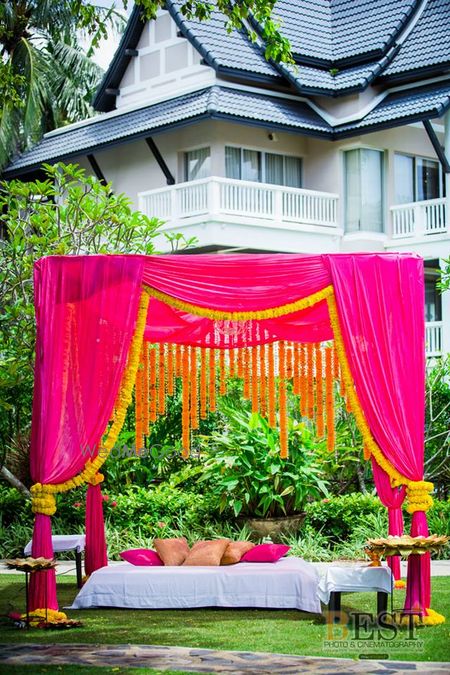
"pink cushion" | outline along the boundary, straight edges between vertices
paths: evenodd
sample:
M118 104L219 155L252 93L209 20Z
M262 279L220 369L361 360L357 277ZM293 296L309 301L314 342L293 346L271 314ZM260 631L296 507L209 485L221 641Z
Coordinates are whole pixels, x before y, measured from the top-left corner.
M251 550L245 553L242 557L240 562L276 562L288 552L291 547L287 545L266 543L254 546Z
M120 553L120 557L124 560L134 565L139 566L163 566L164 564L158 554L154 551L150 549L130 549Z

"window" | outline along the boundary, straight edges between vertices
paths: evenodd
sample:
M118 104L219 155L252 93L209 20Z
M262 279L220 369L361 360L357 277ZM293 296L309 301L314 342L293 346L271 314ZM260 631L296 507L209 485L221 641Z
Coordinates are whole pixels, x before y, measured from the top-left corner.
M225 170L227 178L268 183L278 185L301 188L301 162L300 158L230 146L225 146Z
M419 157L415 157L396 153L394 156L394 167L395 199L397 204L401 204L432 199L441 197L444 193L442 169L438 161Z
M441 294L437 287L437 282L439 279L439 273L429 268L425 267L425 319L427 322L442 321L442 313Z
M376 150L362 148L346 151L344 155L345 167L345 226L347 232L360 231L366 231L383 232L383 207L383 152Z
M187 151L184 156L185 162L185 181L191 181L207 177L211 175L211 168L210 147Z

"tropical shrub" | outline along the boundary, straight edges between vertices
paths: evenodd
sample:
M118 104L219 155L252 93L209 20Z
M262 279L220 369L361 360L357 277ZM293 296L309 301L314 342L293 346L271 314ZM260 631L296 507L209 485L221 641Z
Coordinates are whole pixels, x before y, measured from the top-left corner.
M209 457L206 461L201 481L209 480L211 492L218 498L221 512L231 509L235 516L275 517L303 512L307 500L327 493L327 487L323 474L314 454L312 436L305 424L290 419L288 432L289 444L289 459L280 459L278 432L268 426L268 422L258 414L242 409L227 408L226 412L227 426L223 432L213 433L208 440Z
M357 522L366 520L368 516L381 514L386 509L375 495L364 495L360 493L352 493L335 497L326 498L320 501L315 501L307 504L305 509L306 513L306 523L312 526L315 530L319 531L332 542L338 543L348 539L355 528Z

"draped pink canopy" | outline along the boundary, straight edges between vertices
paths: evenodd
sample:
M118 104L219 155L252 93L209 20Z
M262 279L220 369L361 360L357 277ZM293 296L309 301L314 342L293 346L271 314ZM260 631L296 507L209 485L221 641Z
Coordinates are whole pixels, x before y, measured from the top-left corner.
M39 484L57 484L76 476L86 463L85 447L97 448L114 407L136 323L139 299L143 285L152 288L145 331L146 340L223 348L285 339L301 342L317 342L334 338L326 299L282 315L256 319L234 331L223 325L229 319L201 316L212 310L223 312L256 312L291 304L333 287L343 343L359 401L373 438L391 467L408 481L421 481L423 475L425 346L424 341L424 290L423 261L415 255L393 254L279 255L197 255L48 257L35 263L35 292L37 331L36 365L31 458L32 479ZM49 516L37 509L33 555L49 554ZM42 606L42 585L47 583L48 606L57 606L52 574L37 574L32 599L33 607ZM429 607L429 576L423 573L417 600L424 610ZM98 491L91 493L92 514L86 520L100 527ZM421 511L413 515L416 530L426 527L426 516ZM388 491L381 487L383 502L390 507ZM90 551L91 570L98 565ZM102 551L96 558L105 561ZM189 305L200 308L198 314Z

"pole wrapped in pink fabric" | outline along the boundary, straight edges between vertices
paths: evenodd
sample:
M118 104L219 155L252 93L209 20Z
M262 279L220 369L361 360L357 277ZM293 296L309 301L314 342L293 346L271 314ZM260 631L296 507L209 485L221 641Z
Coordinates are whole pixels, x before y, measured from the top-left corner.
M89 575L96 570L108 565L103 512L103 505L102 494L100 484L95 485L89 484L87 491L86 500L85 526L86 536L85 565L85 574Z
M372 469L377 492L382 503L388 510L388 534L394 536L402 536L404 524L403 522L402 505L405 498L406 490L405 486L397 487L391 486L390 478L387 474L376 462L372 456ZM401 580L401 571L400 556L388 556L388 564L392 571L395 580Z
M391 465L410 481L423 480L424 452L425 375L424 273L422 258L409 254L378 255L374 254L326 256L333 282L344 346L355 386L363 411L374 439ZM410 589L415 588L416 607L425 615L430 605L430 570L426 555L408 565L406 611L410 611L412 598ZM413 536L426 528L426 513L414 513L411 532Z
M38 484L58 484L71 479L83 469L88 459L96 457L99 443L108 423L118 391L134 329L141 290L143 260L142 256L94 256L64 257L46 257L36 263L34 272L36 321L37 327L34 395L30 461L32 480ZM50 517L38 512L42 506L38 498L32 502L37 512L33 536L33 556L53 557ZM55 578L53 573L33 575L30 594L30 609L41 608L46 596L49 609L57 609Z

